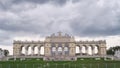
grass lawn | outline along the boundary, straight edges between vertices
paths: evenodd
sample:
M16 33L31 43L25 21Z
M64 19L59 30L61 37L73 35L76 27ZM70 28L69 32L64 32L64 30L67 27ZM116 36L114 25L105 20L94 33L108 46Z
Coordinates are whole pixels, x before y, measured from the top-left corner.
M8 61L0 61L0 68L120 68L120 61L114 61L107 59L106 61L103 59L102 58L98 60L97 58L97 60L94 58L81 58L80 60L80 58L76 61L44 61L41 59L29 59L31 58L24 60L20 61L22 60L18 59L15 61L12 59L11 59Z

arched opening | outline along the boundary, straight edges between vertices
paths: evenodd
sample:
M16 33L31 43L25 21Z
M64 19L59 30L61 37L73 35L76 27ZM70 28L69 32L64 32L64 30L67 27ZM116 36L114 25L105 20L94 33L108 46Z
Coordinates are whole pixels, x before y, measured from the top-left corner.
M98 55L99 50L99 46L97 45L95 45L95 50L94 48L95 53L94 51L95 54L93 55Z
M65 56L66 55L70 54L69 53L69 48L68 47L64 47Z
M68 47L64 47L64 51L68 51Z
M58 55L62 55L62 47L58 47Z
M62 52L62 47L58 47L58 52Z
M57 52L56 48L57 47L52 47L52 56L55 56L56 50Z
M29 46L27 47L28 51L28 55L29 55L33 54L31 52L31 47Z
M34 47L34 56L37 56L38 54L38 48L36 44Z
M20 47L22 48L20 50L21 52L21 56L25 56L25 49L24 45Z
M80 53L79 46L80 45L76 45L75 49L76 47L76 49L75 53L78 54Z
M78 45L76 45L76 55L80 55L80 46Z
M86 53L87 49L86 51L87 47L84 45L81 46L82 55L86 55Z
M87 46L88 48L88 55L92 55L92 45Z
M52 47L52 52L56 52L56 47Z
M44 46L41 46L40 53L42 55L44 55Z

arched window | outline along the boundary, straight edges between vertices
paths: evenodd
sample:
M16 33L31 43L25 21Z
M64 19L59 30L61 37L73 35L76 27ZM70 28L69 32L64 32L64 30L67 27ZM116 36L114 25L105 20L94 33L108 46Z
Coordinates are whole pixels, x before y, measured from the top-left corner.
M62 47L58 47L58 52L62 52Z
M66 47L65 46L64 51L68 51L68 47Z
M56 47L52 47L52 52L55 52L56 51Z

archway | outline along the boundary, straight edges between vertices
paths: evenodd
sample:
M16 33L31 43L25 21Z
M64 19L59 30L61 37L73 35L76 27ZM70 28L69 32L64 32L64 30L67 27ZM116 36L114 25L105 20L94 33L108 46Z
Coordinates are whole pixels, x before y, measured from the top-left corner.
M94 55L98 55L99 53L99 46L97 45L94 46L94 52L95 50Z
M40 51L40 55L44 55L44 46L43 45L39 48L41 48Z
M24 45L22 45L20 49L21 55L21 56L25 56L25 50L26 52Z
M57 51L56 47L52 47L51 52L52 50L52 56L55 56L56 55L56 51Z
M52 47L52 52L56 52L56 50L57 52L56 47Z
M69 48L68 47L64 47L64 51L65 55L68 55L69 53Z
M32 55L31 48L30 44L28 47L27 45L28 55L31 56Z
M80 46L78 45L76 45L76 55L80 55L81 51Z
M92 45L88 45L87 48L88 46L88 55L92 55L92 49L93 49Z
M36 44L34 47L34 54L32 55L37 56L38 54L38 48Z
M82 55L87 55L87 46L86 45L82 45L81 47L81 51Z
M62 55L62 49L63 51L62 47L58 47L58 55Z

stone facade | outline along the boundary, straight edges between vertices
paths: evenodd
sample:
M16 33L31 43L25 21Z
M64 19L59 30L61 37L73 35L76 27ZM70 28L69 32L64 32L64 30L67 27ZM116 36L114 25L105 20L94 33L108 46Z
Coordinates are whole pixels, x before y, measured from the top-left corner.
M75 41L74 37L67 34L62 35L61 31L60 33L59 31L58 34L52 34L51 36L47 36L44 41L14 41L13 46L13 55L16 56L20 56L23 54L21 53L23 46L25 49L25 56L28 55L28 48L31 47L31 55L28 56L33 56L35 55L34 52L35 47L39 48L38 49L38 54L35 56L40 56L41 47L44 47L44 60L55 60L53 61L62 60L75 60L77 59L76 52L76 46L80 47L79 48L79 52L80 51L79 55L83 55L82 50L83 45L85 48L86 54L84 55L88 55L88 46L90 46L92 50L92 55L95 55L95 48L96 46L98 50L98 54L97 55L103 56L101 55L106 55L106 41L101 40L97 41Z

